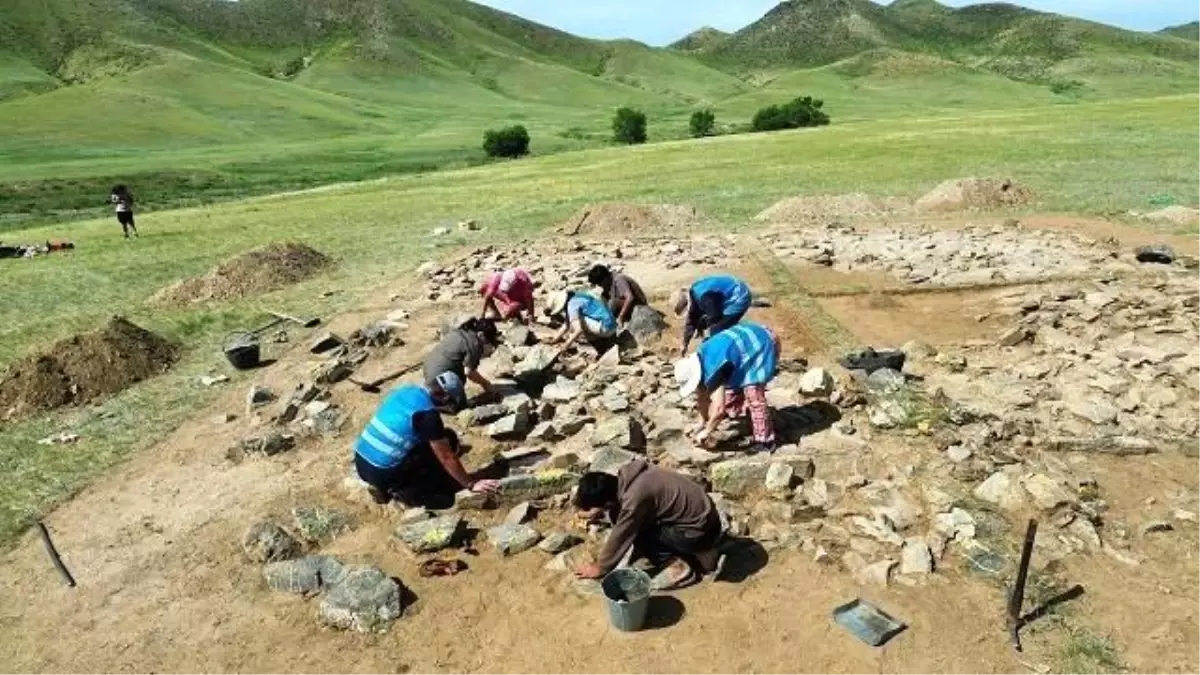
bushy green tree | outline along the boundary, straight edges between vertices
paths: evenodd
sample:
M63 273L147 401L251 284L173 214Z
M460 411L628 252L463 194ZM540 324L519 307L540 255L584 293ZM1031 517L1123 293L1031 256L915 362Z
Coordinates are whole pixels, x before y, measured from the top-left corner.
M808 96L804 96L782 105L772 105L758 111L752 121L752 129L757 132L827 125L830 121L829 117L822 109L824 101Z
M696 111L691 116L689 125L691 136L695 138L699 138L712 135L715 124L715 115L710 108L702 110Z
M529 151L530 137L524 125L516 125L511 127L487 131L484 136L483 150L490 157L503 157L514 158L526 155Z
M646 117L643 112L627 107L622 107L617 110L614 116L612 124L614 133L614 141L627 144L640 144L645 142L647 138L646 131Z

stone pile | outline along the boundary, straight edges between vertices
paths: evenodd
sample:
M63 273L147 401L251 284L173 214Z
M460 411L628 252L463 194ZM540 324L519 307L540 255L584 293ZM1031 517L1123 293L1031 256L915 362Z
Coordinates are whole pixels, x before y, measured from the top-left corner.
M660 264L667 269L703 265L723 265L729 262L732 247L726 239L716 236L698 236L683 238L641 239L637 241L607 242L557 241L535 242L514 248L481 247L457 260L445 264L432 262L425 263L417 270L427 283L425 298L435 302L478 297L478 288L490 272L520 266L529 273L538 287L547 290L587 287L586 273L594 264L604 264L617 271L622 270L628 262L634 261Z
M954 230L902 228L864 229L838 225L783 233L763 234L760 239L781 259L792 258L844 272L863 271L883 271L905 283L931 285L971 285L1059 278L1104 270L1114 272L1129 272L1136 263L1117 260L1114 252L1082 236L1015 227L991 227L977 226Z

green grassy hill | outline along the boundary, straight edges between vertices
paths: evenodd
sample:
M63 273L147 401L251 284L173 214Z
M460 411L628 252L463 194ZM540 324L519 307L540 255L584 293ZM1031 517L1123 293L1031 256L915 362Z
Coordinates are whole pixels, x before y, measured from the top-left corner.
M1172 36L1193 41L1200 41L1200 21L1194 21L1189 23L1172 26L1162 29L1159 34Z
M1079 102L1083 100L1196 92L1198 46L1178 37L1137 33L1006 5L980 5L954 10L931 0L901 0L885 7L866 0L791 0L734 35L703 28L664 50L634 42L587 40L463 0L7 0L0 29L0 230L23 222L100 214L111 182L140 185L141 203L152 209L387 175L470 165L484 160L479 146L484 129L519 122L531 130L535 155L607 144L612 109L634 105L648 113L651 141L685 138L689 113L701 106L715 109L722 129L744 125L757 108L808 93L825 100L835 122Z

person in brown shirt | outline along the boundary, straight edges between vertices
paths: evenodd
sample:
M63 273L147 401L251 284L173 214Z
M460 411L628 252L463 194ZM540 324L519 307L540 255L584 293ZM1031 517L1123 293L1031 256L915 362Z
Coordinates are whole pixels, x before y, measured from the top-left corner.
M589 283L600 288L602 292L602 299L608 306L620 326L624 326L630 319L634 308L640 305L647 305L648 301L644 292L638 283L630 277L622 273L614 273L604 265L594 265L588 273Z
M623 466L615 477L606 473L590 472L581 477L574 504L594 519L607 512L614 526L596 563L580 567L575 571L580 578L601 578L616 567L632 546L636 554L647 557L654 566L663 568L654 581L655 590L669 590L696 583L704 574L718 570L719 554L716 547L723 533L719 513L703 487L685 476L654 466L639 458Z

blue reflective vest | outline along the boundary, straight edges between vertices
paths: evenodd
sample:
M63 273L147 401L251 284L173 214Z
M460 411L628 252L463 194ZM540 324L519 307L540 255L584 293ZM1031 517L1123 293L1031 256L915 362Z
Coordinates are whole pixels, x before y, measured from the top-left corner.
M587 293L573 293L567 305L567 314L569 318L573 312L577 311L583 316L599 322L605 331L615 331L617 327L615 318L606 304L601 300Z
M775 376L777 368L777 355L775 351L773 334L763 326L753 323L741 323L705 340L698 349L702 368L702 381L707 387L712 376L727 364L733 364L734 371L724 385L731 389L739 389L752 385L765 385Z
M724 310L722 316L731 316L748 311L751 305L751 290L745 282L733 276L721 275L701 278L692 285L691 293L696 302L704 295L714 291L725 297Z
M403 385L390 392L380 405L373 417L356 441L355 452L371 465L383 469L393 468L401 464L411 450L422 441L414 429L413 418L417 413L437 409L430 395L424 388L414 385Z

